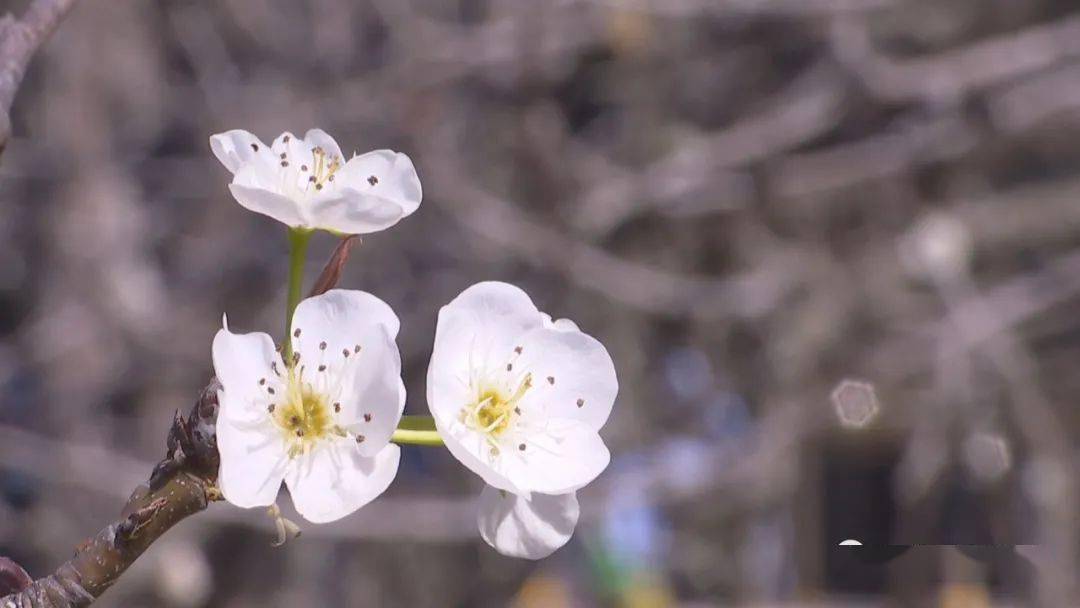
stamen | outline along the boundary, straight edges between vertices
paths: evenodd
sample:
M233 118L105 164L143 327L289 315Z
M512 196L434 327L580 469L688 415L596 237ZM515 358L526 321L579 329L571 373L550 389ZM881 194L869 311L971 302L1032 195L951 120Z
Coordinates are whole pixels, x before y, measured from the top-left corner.
M375 186L379 181L377 177L373 175L372 175L367 179L368 183L372 186Z

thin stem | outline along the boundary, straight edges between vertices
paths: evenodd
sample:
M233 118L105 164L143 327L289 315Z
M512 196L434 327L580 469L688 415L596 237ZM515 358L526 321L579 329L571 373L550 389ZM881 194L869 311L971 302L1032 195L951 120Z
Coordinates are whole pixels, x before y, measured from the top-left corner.
M394 443L430 446L444 446L443 441L435 427L434 419L429 416L403 416L391 439Z
M291 337L292 329L292 320L294 312L301 299L304 269L307 247L313 231L302 228L290 228L288 234L290 254L286 316L286 331L284 345L286 362L291 359L292 351Z

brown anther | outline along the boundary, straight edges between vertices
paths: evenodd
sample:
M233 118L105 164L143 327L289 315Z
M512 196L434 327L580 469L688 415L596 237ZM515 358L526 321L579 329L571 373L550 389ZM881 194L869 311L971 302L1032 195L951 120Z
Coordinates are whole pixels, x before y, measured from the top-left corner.
M251 143L251 148L252 146L253 151L257 152L259 148L259 146L255 143Z
M547 380L549 383L549 384L554 385L555 381L555 379L553 376L549 376L548 375Z
M519 407L515 407L514 410L515 414L520 415L521 413L521 411Z
M287 158L287 154L285 152L281 152L283 153L280 153L280 158L283 160Z
M515 353L520 355L523 351L523 347L521 346L517 346L514 350Z
M335 413L340 413L341 409L341 405L340 402L335 402L333 405Z
M316 190L321 190L323 187L321 183L316 183L316 187L315 185Z
M308 170L308 166L306 164L302 164L304 165L301 165L301 170L305 172Z
M273 413L275 410L276 409L276 405L272 403L268 405L267 409L269 413Z
M576 403L577 407L581 408L584 404L584 400L580 398L579 398Z
M260 378L259 382L257 383L261 386L265 385L266 383L266 378Z
M361 349L361 346L358 344L354 346L354 353L359 353Z
M324 372L326 369L326 365L323 364L318 366L318 371L320 372Z
M355 441L359 444L364 442L365 441L365 437L362 435L357 435Z
M363 417L366 423L367 422L371 422L372 418L372 414L370 413L365 413Z
M367 179L368 183L372 186L375 186L379 181L377 177L373 175L372 175Z
M323 342L320 342L319 347L320 350L324 350L327 348L327 344L325 341L321 341Z
M348 357L350 353L349 353L348 349L343 349L343 351L342 352L344 357L346 358Z
M290 135L286 134L283 138L283 142L287 143L288 142L290 141L291 137Z
M526 449L526 444L523 443L518 446L519 451L525 451Z
M300 420L298 416L294 415L290 418L290 423L294 426L299 424Z
M309 176L308 181L311 183L315 183L317 180L315 176L314 175L310 175L312 176Z
M297 429L296 432L295 431L297 437L303 437L304 435L304 431L301 429Z
M280 166L283 167L288 167L289 165L288 161L284 160L283 159L280 163Z
M293 335L293 336L297 338L300 337L301 333L301 329L299 328L298 328L294 330Z
M267 389L268 393L272 395L275 394L275 389L272 387L268 387Z
M513 365L512 363L508 363L506 367L507 372L512 371Z

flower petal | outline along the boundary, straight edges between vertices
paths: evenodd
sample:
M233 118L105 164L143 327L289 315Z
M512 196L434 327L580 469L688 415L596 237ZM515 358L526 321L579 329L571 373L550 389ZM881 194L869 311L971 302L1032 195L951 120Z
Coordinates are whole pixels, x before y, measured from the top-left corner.
M538 310L525 292L510 284L499 282L483 282L471 286L440 310L431 360L429 365L427 394L429 407L435 417L444 421L454 420L460 410L472 396L468 392L469 381L477 370L494 369L505 365L524 334L541 326L542 319Z
M401 372L400 354L394 339L399 329L399 320L391 308L376 296L362 291L336 289L302 301L297 307L293 321L293 344L305 371L305 378L310 380L315 388L330 395L340 407L336 414L340 423L356 436L364 436L359 446L362 455L373 456L387 444L401 417L405 403Z
M553 320L549 314L541 312L544 327L560 331L580 331L578 325L572 320L564 318Z
M275 501L283 479L288 461L283 440L279 432L267 417L262 424L254 424L238 421L219 415L217 422L217 442L220 458L219 485L226 500L239 507L248 508L270 505ZM223 412L229 399L224 392L220 396Z
M244 130L236 129L210 136L210 146L214 154L218 159L231 173L235 173L245 164L260 154L270 154L269 149L256 135Z
M530 500L486 485L480 496L478 523L481 535L488 544L504 555L529 559L540 559L546 557L568 542L572 535L580 514L579 505L575 493L556 495L534 494Z
M364 193L342 184L332 195L314 200L310 204L310 214L312 227L348 234L366 234L383 230L397 223L403 216L401 206L390 200Z
M356 449L352 440L344 439L320 446L307 455L294 459L285 476L296 509L306 519L314 523L324 523L336 520L352 513L383 493L396 476L400 459L400 448L394 444L387 445L373 457L363 457Z
M265 407L272 401L266 387L276 385L278 376L274 369L283 370L283 364L270 336L264 333L235 334L229 331L226 319L224 328L218 331L212 344L212 356L215 373L222 384L220 417L248 421L265 417Z
M393 202L401 208L403 218L416 211L422 201L422 189L420 181L412 161L406 154L383 149L370 152L350 159L339 172L344 186L370 196Z
M284 196L263 188L244 185L238 182L240 176L250 169L253 165L248 164L241 169L234 181L229 187L230 191L239 204L248 210L265 215L292 227L299 227L307 224L296 202Z
M340 148L335 140L323 130L318 128L314 128L307 131L304 137L304 141L310 148L321 147L326 154L331 158L336 157L340 158L343 164L345 159Z
M597 432L587 425L577 420L551 419L532 429L517 429L498 459L498 467L503 474L524 490L546 494L561 494L577 490L594 480L609 465L610 453Z
M521 403L522 410L542 410L547 417L579 420L598 431L608 419L618 391L618 383L612 359L604 346L591 336L564 326L563 329L536 329L521 337L522 351L516 365L532 373L534 382L531 390L526 393Z

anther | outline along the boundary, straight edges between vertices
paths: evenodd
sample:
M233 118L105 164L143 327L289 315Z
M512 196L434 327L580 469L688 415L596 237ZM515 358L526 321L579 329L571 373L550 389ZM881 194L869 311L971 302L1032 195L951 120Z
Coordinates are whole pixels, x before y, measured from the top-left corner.
M372 414L370 413L365 413L363 417L364 417L365 422L371 422L372 418Z
M515 353L520 355L523 351L523 347L521 346L517 346L514 350Z
M283 160L287 158L287 153L283 152L281 153L280 154L280 158Z
M271 387L268 387L267 389L268 393L272 395L275 394L275 389Z
M521 411L519 407L515 407L514 410L515 414L520 415L521 413Z
M298 328L294 330L293 335L293 336L297 338L300 337L301 333L301 329L299 328Z
M280 162L280 166L283 167L288 167L289 163L287 162L289 161L283 160Z
M507 372L512 371L513 366L512 363L508 363L506 367Z
M255 143L251 143L251 148L252 146L253 151L257 152L259 148L259 146Z
M316 183L316 187L315 185L316 190L321 190L323 187L321 183Z
M340 402L335 402L333 405L335 413L340 413L341 409L341 405Z
M361 349L361 346L358 344L354 346L354 353L359 353Z
M266 383L266 378L260 378L259 382L257 383L261 386L265 385Z
M304 435L304 431L301 429L297 429L296 432L295 431L297 437L303 437Z
M348 350L349 349L343 349L342 353L345 358L348 358L349 354L350 354Z
M294 365L299 361L301 356L299 352L295 352L294 354L293 352L292 360Z
M309 176L308 181L311 183L315 183L317 180L315 176L314 175L310 175L312 176Z
M305 172L308 170L308 166L306 164L302 164L304 165L301 165L301 170Z
M547 379L548 383L554 386L555 380L554 376L548 376Z
M526 449L526 444L523 443L518 446L519 451L525 451Z
M298 416L294 415L290 417L290 423L295 426L299 424L300 420Z
M364 442L366 438L362 435L357 435L355 441L359 444Z
M283 142L287 143L288 142L290 141L291 137L291 136L286 134L283 138Z
M268 412L272 414L276 408L276 405L272 403L270 404L269 404L267 408Z
M323 364L318 366L318 371L320 372L324 372L326 369L326 365Z
M324 350L327 348L327 344L325 341L321 341L323 342L320 342L319 347L320 350Z
M584 399L579 398L576 403L577 407L581 408L584 404Z
M368 183L372 186L375 186L379 181L377 177L373 175L372 175L367 179Z

